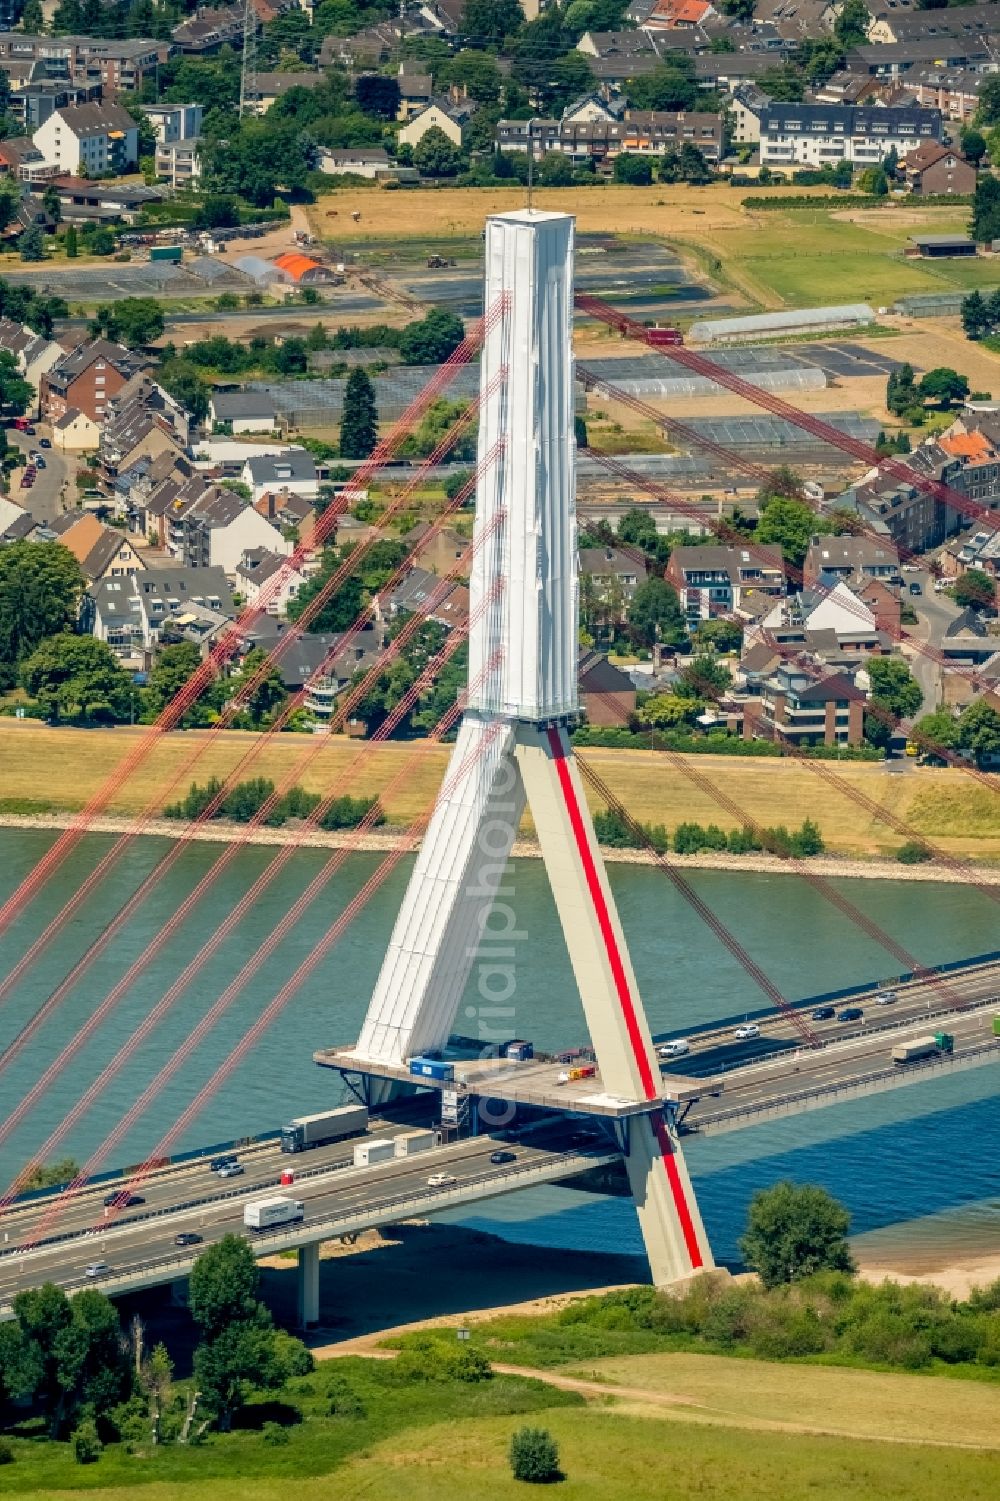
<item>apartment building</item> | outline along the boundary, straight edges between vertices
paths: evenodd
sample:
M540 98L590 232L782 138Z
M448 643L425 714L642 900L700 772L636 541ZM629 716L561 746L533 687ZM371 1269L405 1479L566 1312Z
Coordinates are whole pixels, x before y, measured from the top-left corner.
M803 102L797 103L771 103L760 117L760 162L772 167L819 168L845 160L858 167L876 166L893 147L901 158L926 141L940 141L944 130L940 110L909 107L847 106Z
M33 135L34 143L43 156L46 167L58 173L94 177L110 172L121 176L138 162L138 131L136 123L125 109L115 104L93 102L55 110Z

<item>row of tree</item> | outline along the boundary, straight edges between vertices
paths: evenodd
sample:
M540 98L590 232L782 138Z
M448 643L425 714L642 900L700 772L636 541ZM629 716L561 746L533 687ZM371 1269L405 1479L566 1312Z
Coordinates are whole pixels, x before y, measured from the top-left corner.
M289 820L302 821L309 819L324 800L321 794L310 792L297 785L278 795L273 781L264 777L253 778L236 784L226 792L222 781L212 776L205 784L192 783L184 798L164 808L163 817L191 822L207 814L211 819L226 819L240 823L250 823L267 807L263 822L266 827L283 827ZM366 817L371 828L386 822L376 796L356 798L346 795L332 800L317 822L319 828L329 831L355 827Z

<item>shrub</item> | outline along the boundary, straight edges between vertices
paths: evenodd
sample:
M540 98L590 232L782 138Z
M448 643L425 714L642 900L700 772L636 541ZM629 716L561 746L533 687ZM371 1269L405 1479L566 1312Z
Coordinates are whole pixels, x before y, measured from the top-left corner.
M558 1449L554 1440L547 1430L523 1427L512 1435L509 1452L509 1460L514 1478L522 1482L538 1484L550 1483L561 1478L558 1461Z
M927 862L932 858L931 853L925 844L917 840L910 840L905 843L897 850L896 857L897 861L905 865L913 865Z
M92 1418L84 1418L70 1436L76 1461L82 1465L97 1462L103 1450L103 1445L99 1436L96 1424Z
M275 1422L266 1422L262 1431L263 1442L272 1446L284 1445L289 1443L289 1434L287 1429Z
M374 796L369 798L344 796L333 800L319 820L319 824L322 829L329 831L345 828L354 828L372 812L368 827L374 827L385 823L384 811L377 807L378 798Z
M886 1309L874 1309L870 1315L847 1330L847 1346L851 1351L874 1363L899 1366L905 1369L917 1369L928 1364L931 1358L931 1344L927 1334L917 1330L906 1316Z
M750 1348L759 1358L772 1360L800 1357L821 1352L828 1346L828 1335L814 1309L772 1297L758 1302L749 1339Z
M4 1438L0 1438L0 1466L10 1464L14 1462L15 1458L13 1447L10 1441Z

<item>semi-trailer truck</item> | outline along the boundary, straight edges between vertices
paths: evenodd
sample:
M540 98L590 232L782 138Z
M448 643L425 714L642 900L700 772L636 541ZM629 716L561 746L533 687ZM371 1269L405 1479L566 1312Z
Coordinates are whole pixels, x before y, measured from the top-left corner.
M940 1054L954 1052L954 1039L951 1034L940 1032L901 1042L892 1048L892 1059L895 1065L903 1065Z
M299 1152L329 1142L359 1134L367 1129L369 1116L367 1107L360 1105L349 1105L312 1115L294 1119L284 1126L281 1133L281 1152Z
M254 1231L259 1231L304 1220L304 1203L284 1197L275 1197L256 1201L244 1205L244 1226Z

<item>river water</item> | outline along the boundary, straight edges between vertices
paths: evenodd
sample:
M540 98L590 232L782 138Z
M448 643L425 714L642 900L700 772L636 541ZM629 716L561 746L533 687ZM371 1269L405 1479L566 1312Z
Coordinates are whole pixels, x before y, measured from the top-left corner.
M685 1149L716 1254L732 1257L752 1191L781 1177L823 1183L850 1206L856 1232L869 1232L881 1251L944 1243L954 1255L1000 1253L1000 1120L996 1106L998 1071L992 1066L718 1138L690 1139ZM335 1102L339 1080L310 1060L313 1048L355 1040L411 864L406 859L397 868L238 1070L226 1079L175 1150L277 1126L284 1118ZM896 974L900 963L802 881L792 876L706 871L689 876L697 891L791 1000ZM610 874L654 1034L681 1034L694 1023L756 1010L767 1000L658 870L617 864ZM49 1134L275 853L249 847L240 852L174 941L161 952L0 1152L1 1189L22 1163L41 1150ZM83 1159L95 1148L329 857L329 851L300 851L151 1037L136 1051L58 1149ZM107 1165L133 1160L152 1149L378 864L376 855L354 855L288 940L264 964L193 1058L150 1106ZM585 1039L582 1013L540 861L512 864L510 904L517 916L512 1014L501 1023L504 1035L530 1037L542 1048L573 1046ZM192 844L130 924L0 1078L0 1117L19 1100L220 854L219 846ZM835 884L924 965L997 948L997 904L976 890L953 884L845 880ZM642 1248L630 1203L541 1188L512 1196L460 1220L526 1242L618 1251ZM6 1046L168 847L163 839L135 839L95 900L88 902L0 1009L0 1049ZM15 962L109 847L112 836L87 836L0 945L0 970ZM13 890L55 837L49 832L1 829L0 899ZM482 1003L471 984L455 1030L476 1032Z

